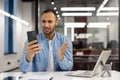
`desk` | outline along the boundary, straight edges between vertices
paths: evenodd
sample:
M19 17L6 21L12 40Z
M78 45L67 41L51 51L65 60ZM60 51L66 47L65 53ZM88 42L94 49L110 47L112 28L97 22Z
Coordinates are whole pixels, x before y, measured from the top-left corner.
M25 74L23 74L20 72L13 72L1 73L0 76L0 80L3 80L4 77L10 75L14 76L12 75L16 76L23 75L29 75L27 76L32 75L40 75L38 76L42 75L40 76L44 75L48 75L48 74L53 76L53 79L51 80L119 80L120 78L120 72L116 71L112 71L111 74L112 72L112 77L99 77L95 76L91 78L77 77L65 76L66 73L69 73L69 71L64 71L66 72L29 72ZM24 80L26 80L25 78Z

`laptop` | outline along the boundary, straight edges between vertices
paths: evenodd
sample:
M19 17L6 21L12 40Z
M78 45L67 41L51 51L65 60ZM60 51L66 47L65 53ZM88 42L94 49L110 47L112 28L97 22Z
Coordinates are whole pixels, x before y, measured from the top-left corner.
M91 71L82 71L80 70L71 72L66 74L67 76L71 76L82 77L92 77L98 74L99 74L99 73L101 69L100 70L101 66L101 62L104 64L106 64L106 62L109 57L111 53L111 50L103 50L100 55L95 65L93 70Z

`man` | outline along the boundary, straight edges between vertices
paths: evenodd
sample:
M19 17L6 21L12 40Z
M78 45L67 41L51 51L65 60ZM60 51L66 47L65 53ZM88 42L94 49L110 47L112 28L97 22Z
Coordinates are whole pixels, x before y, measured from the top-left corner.
M72 44L72 42L68 38L63 35L59 33L55 32L55 27L58 23L57 17L56 13L52 10L46 10L42 12L41 17L41 26L43 31L44 32L37 35L37 40L32 41L28 43L26 41L25 48L23 50L23 54L21 59L20 62L19 67L22 72L26 72L32 70L33 72L42 71L64 71L71 70L73 65Z

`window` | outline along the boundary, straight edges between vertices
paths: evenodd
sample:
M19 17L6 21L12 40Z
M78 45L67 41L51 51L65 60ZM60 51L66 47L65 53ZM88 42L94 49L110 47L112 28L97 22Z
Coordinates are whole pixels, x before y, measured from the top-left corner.
M9 17L5 16L5 22L4 20L5 30L5 34L4 32L5 36L4 41L5 39L4 45L5 43L4 48L4 52L5 54L9 54L14 53L14 23L13 19L12 19ZM16 13L16 8L15 10L16 6L16 1L18 0L4 0L4 10L12 15L15 15Z

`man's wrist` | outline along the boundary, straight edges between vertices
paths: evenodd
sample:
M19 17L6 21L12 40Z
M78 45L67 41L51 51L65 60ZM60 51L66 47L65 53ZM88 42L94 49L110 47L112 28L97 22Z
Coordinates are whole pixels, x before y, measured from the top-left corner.
M64 56L60 56L59 59L61 62L64 58Z
M29 62L31 61L30 57L26 56L26 61Z

